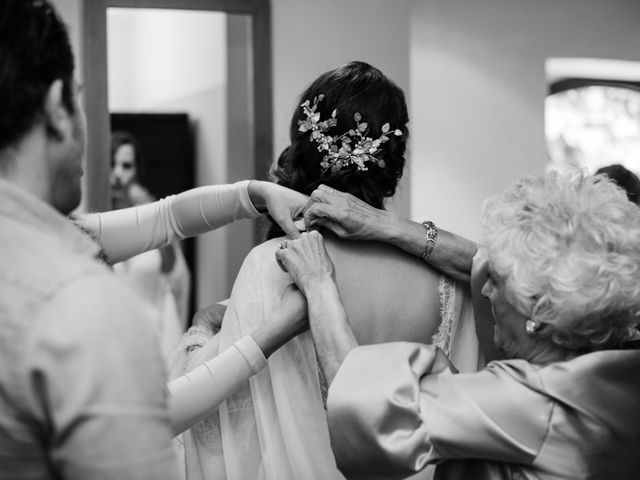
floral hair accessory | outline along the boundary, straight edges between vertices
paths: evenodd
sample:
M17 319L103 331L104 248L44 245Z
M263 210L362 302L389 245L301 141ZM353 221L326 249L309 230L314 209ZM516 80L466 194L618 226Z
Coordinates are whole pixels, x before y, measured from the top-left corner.
M321 121L319 112L317 112L318 103L324 99L324 95L321 94L313 99L313 104L307 99L301 106L307 120L298 120L299 132L311 132L311 139L318 144L317 148L319 152L326 152L320 164L323 173L330 169L332 174L349 165L356 165L358 171L364 171L368 170L366 163L371 162L384 169L386 163L375 155L381 151L380 146L389 140L389 135L401 136L403 131L396 129L390 133L390 126L388 122L381 127L382 133L378 139L373 139L367 136L368 130L368 122L363 122L360 113L354 113L354 119L357 127L340 136L333 136L324 134L328 129L337 125L337 110L334 109L329 119Z

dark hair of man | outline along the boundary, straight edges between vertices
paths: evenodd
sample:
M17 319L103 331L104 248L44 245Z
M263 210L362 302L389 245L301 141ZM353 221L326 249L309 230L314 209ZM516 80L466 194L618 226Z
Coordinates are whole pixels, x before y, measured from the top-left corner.
M637 205L640 205L640 178L632 172L620 164L613 164L601 168L596 171L594 175L602 174L608 177L621 188L624 189L629 200Z
M277 183L308 195L322 183L338 190L350 193L377 208L383 208L384 199L393 195L403 172L408 134L407 124L409 120L404 92L378 69L364 62L354 61L320 75L302 94L292 117L290 127L290 145L283 151L271 170L271 178ZM402 132L402 136L388 135L389 141L381 145L377 158L384 160L384 168L369 162L367 171L359 171L355 165L346 166L335 172L328 170L323 172L320 164L324 156L318 149L309 132L299 132L299 121L307 119L299 105L308 100L312 103L320 94L325 96L317 105L321 121L330 119L333 109L337 111L337 125L327 130L326 135L339 136L356 127L354 113L359 113L368 126L368 137L376 139L381 135L383 125L388 122L392 133L396 128ZM278 232L270 232L269 237Z
M74 113L73 85L74 59L66 26L48 1L44 0L1 0L0 5L0 151L16 143L37 123L43 121L43 107L49 87L57 79L63 80L63 88L62 92L64 104L70 113Z

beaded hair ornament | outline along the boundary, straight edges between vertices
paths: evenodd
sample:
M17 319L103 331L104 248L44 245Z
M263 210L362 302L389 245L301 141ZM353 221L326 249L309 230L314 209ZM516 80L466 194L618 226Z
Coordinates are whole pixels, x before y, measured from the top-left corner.
M334 109L329 119L320 121L320 112L316 112L319 103L325 96L321 94L313 99L313 104L307 99L301 106L307 119L298 121L298 130L303 133L310 131L312 140L317 143L318 152L326 152L320 164L323 174L328 170L334 173L341 169L350 165L356 165L358 171L368 171L366 163L370 162L384 169L385 161L375 156L381 151L380 146L389 140L389 135L401 136L403 131L396 129L391 133L389 122L382 125L380 137L375 140L367 136L368 130L368 122L363 122L360 113L354 113L354 119L357 127L339 136L326 135L324 132L337 125L337 110Z

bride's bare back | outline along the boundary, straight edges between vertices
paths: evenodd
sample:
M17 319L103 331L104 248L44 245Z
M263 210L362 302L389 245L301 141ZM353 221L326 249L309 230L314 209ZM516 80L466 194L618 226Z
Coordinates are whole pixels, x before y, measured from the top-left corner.
M373 242L347 241L325 234L325 243L327 250L335 265L336 277L342 300L355 335L360 344L370 344L394 341L408 341L424 343L430 343L440 324L439 274L420 259L409 255L392 246Z

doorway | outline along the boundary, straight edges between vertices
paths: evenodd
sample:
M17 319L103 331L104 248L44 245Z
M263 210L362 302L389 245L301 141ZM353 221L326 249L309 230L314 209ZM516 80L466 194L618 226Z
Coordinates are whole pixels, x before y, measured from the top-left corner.
M84 4L85 29L84 72L88 123L87 206L92 212L109 209L110 131L108 45L108 10L113 9L158 9L178 11L217 12L226 14L228 89L226 100L226 152L224 165L215 167L196 159L194 184L229 183L247 178L265 179L273 156L272 133L270 2L266 0L93 0ZM198 239L194 263L207 268L197 268L194 284L196 291L196 309L227 297L237 272L246 254L254 244L257 233L256 226L249 222L240 222Z

